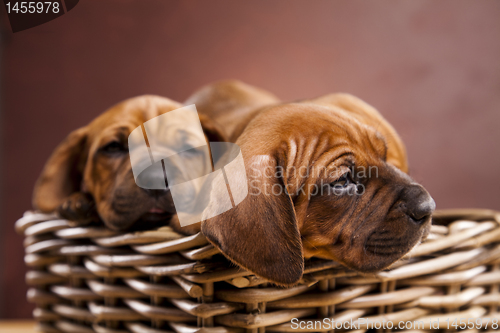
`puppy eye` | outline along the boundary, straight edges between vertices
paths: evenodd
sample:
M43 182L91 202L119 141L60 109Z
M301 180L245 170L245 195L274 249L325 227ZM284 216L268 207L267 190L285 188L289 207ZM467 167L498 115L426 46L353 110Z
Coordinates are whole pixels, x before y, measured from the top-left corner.
M340 188L338 187L344 188L348 186L353 183L350 172L347 172L338 179L330 184L330 186Z
M117 141L113 141L100 148L100 151L106 153L122 153L127 152L127 148L121 143Z

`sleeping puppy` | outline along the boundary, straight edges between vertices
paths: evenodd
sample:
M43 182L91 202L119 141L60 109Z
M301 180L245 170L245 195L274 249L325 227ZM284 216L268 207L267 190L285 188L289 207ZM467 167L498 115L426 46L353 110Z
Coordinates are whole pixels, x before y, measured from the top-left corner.
M127 145L130 132L148 120L166 112L180 108L182 105L169 99L156 96L142 96L127 100L111 108L86 126L71 133L55 150L45 166L35 186L33 198L34 208L44 212L58 211L61 216L71 221L72 225L82 225L101 220L110 228L116 230L124 230L133 227L143 229L166 224L175 217L175 210L172 198L168 190L146 190L137 186L134 180ZM220 128L205 115L198 114L206 137L210 141L225 141L225 136ZM147 177L160 177L164 180L163 176L147 172ZM206 162L199 165L206 166ZM197 158L206 159L201 156Z
M305 258L317 257L335 260L357 271L372 272L386 268L412 249L428 233L435 204L428 192L407 175L408 165L404 145L395 131L374 108L355 97L345 94L334 94L294 103L281 103L269 93L236 81L223 81L204 87L187 100L186 104L196 104L198 110L212 117L226 129L231 141L239 145L244 159L247 177L239 183L248 185L250 195L233 209L202 222L201 229L210 242L235 263L280 285L293 285L302 277ZM214 216L218 199L225 193L211 192L212 199L206 211L207 216ZM264 103L266 107L254 107Z

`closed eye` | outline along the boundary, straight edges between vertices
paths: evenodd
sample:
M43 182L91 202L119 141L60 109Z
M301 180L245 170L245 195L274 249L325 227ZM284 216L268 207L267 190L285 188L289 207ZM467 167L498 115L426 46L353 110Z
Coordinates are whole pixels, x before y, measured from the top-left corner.
M352 181L351 172L349 171L345 173L339 178L335 181L331 183L330 184L331 187L338 188L345 188L354 183L353 179Z
M128 147L127 147L122 143L118 141L112 141L103 146L99 149L99 151L107 154L120 154L127 153L128 151Z

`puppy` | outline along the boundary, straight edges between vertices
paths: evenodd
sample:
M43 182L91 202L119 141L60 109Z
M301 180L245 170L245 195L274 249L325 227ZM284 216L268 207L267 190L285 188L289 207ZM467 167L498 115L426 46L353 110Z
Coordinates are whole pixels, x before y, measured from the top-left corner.
M386 268L407 253L428 233L435 204L428 192L407 175L408 165L404 145L395 131L374 108L355 97L345 94L333 94L294 103L281 103L269 93L236 81L223 81L204 87L187 100L186 104L196 104L198 110L212 117L225 128L231 141L239 145L244 159L247 176L239 184L248 184L249 196L230 211L201 222L202 233L233 262L278 284L287 286L295 283L303 276L304 258L317 257L335 260L357 271L372 272ZM214 216L218 201L225 193L214 191L205 216Z
M111 108L86 126L71 133L55 150L45 166L34 188L33 201L34 208L43 212L51 212L58 210L61 216L70 220L73 225L84 225L92 222L102 221L112 230L124 230L133 227L141 229L149 228L166 223L175 218L175 210L172 198L168 190L145 190L137 186L134 179L127 147L130 132L146 121L164 113L182 107L182 105L169 99L156 96L142 96L127 100ZM224 131L206 115L198 114L206 137L210 141L225 141ZM162 177L163 182L163 174L159 175L148 173L145 177ZM201 168L206 167L207 163L198 163ZM199 156L198 159L205 160L206 156ZM180 166L178 172L186 172ZM190 232L189 227L185 231Z

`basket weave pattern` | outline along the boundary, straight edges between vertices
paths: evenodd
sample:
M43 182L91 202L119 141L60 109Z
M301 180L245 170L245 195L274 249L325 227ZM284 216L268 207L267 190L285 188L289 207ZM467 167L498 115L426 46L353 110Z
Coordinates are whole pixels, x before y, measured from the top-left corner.
M453 318L500 318L497 311L500 304L500 214L489 210L450 210L436 212L430 236L389 270L368 276L347 269L332 261L320 260L307 260L304 276L297 287L279 288L258 277L227 262L203 235L183 236L166 227L153 231L122 233L99 227L71 227L57 216L28 212L16 224L17 231L25 236L25 261L29 269L25 279L29 285L28 300L36 304L34 315L42 332L157 333L182 332L334 332L330 330L292 329L292 318L316 320L331 318L337 322L355 320L362 317L372 321L393 321L423 320L426 326L431 320ZM362 325L359 329L362 333L367 327Z

